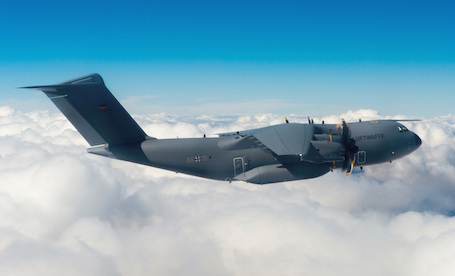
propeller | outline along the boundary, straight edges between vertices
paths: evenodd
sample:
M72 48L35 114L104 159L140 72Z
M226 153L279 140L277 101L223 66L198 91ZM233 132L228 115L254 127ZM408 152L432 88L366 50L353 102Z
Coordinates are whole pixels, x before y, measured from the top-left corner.
M355 160L355 155L359 150L358 146L356 144L355 140L351 138L351 132L349 126L342 117L342 138L345 149L343 167L342 166L342 171L344 171L348 168L347 175L348 176L349 176L354 166Z

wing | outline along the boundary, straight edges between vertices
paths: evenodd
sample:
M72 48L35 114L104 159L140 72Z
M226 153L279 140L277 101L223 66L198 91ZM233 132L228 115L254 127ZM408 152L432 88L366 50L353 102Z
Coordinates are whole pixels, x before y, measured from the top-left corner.
M258 132L253 134L253 135L259 142L276 156L277 160L284 164L299 161L306 155L310 148L314 132L314 129L312 125L295 124L285 124L281 125L277 125L272 127L265 128Z
M219 134L220 137L231 138L226 140L227 141L231 140L230 148L235 149L247 148L247 147L252 146L259 147L265 150L268 150L276 156L298 155L302 154L308 150L309 144L308 142L312 139L313 133L313 128L308 125L298 124L285 124L281 125L277 125L263 128L244 131L232 132Z
M264 128L245 131L223 133L218 135L229 139L223 139L220 146L226 149L244 149L253 147L257 147L270 152L276 157L278 161L284 165L292 163L304 161L319 164L327 162L334 162L343 161L344 148L341 142L341 137L335 137L324 134L318 134L313 124L283 124Z

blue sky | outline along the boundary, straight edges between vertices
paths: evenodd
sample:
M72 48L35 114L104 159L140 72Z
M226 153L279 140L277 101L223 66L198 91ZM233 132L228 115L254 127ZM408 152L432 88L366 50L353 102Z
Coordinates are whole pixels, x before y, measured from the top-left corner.
M455 6L451 1L279 1L155 1L146 2L73 1L0 1L0 104L26 110L43 108L56 111L42 94L15 89L20 86L55 83L94 72L101 73L108 87L132 113L151 113L164 112L181 114L196 113L206 114L295 113L317 116L340 113L352 109L368 108L377 110L384 115L400 114L421 117L437 116L452 113L455 100Z

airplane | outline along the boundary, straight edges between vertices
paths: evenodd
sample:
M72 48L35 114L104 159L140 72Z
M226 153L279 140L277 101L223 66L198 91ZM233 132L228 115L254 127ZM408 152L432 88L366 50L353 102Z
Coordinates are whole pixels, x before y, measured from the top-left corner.
M341 124L315 124L312 119L306 124L287 122L282 124L253 129L218 134L218 137L159 139L147 135L110 92L99 74L93 74L54 85L32 86L22 88L42 90L74 126L91 146L87 149L88 153L150 166L209 179L225 181L242 181L255 184L266 184L319 177L335 169L342 169L349 176L354 167L361 167L395 160L407 155L419 148L423 142L418 135L408 129L397 120L385 120L361 121L349 124L342 120Z

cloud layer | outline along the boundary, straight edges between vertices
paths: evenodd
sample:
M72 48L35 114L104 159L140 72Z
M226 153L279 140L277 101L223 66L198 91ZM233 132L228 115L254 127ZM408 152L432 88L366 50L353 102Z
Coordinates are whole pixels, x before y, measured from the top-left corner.
M303 275L452 275L455 252L455 176L455 115L405 124L422 138L423 144L419 150L407 157L389 164L365 167L363 171L358 170L348 179L339 171L311 180L260 186L243 183L229 183L206 180L87 154L85 150L87 144L62 115L39 111L22 113L4 105L0 110L0 275L62 275L120 275ZM284 120L281 115L180 117L164 114L135 117L149 135L157 137L195 137L280 123ZM315 121L338 122L341 116L351 121L382 118L376 111L360 110L325 118L315 118ZM294 122L305 122L306 118L295 115L288 118Z

